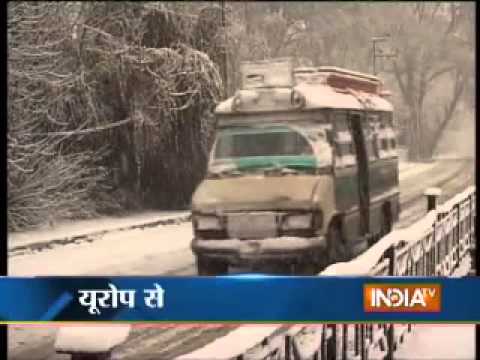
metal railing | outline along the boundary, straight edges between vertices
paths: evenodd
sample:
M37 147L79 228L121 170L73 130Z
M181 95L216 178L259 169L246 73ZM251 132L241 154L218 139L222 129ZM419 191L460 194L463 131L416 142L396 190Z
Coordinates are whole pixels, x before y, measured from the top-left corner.
M455 270L470 256L473 265L475 246L475 220L476 212L475 203L476 191L475 187L470 187L437 208L430 211L423 217L407 228L393 231L384 237L371 248L350 262L333 264L318 275L416 276L452 276ZM242 360L268 360L272 359L293 360L343 360L394 359L394 352L412 330L413 324L387 324L334 324L293 326L288 331L262 339L254 346L240 354L233 355L229 359ZM223 340L220 338L209 345L209 350L204 356L215 358L216 342L223 347ZM182 355L181 359L204 359L198 356L199 352L195 351L190 354Z

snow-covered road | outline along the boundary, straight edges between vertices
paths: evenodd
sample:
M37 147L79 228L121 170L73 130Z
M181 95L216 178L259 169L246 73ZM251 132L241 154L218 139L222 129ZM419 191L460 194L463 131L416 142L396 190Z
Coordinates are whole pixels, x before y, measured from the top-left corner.
M54 275L162 275L166 274L185 275L194 275L194 258L189 247L192 236L191 222L181 224L164 226L106 234L89 242L59 246L39 252L13 256L9 260L9 274L16 276ZM463 161L455 160L401 167L400 179L401 185L402 219L400 226L405 226L419 216L425 213L425 201L422 195L424 188L431 186L441 186L443 190L441 202L474 182L474 166L472 161ZM63 355L54 355L53 350L53 337L56 332L55 328L35 328L9 327L9 359L48 359L53 360L68 359ZM131 344L129 353L135 348L148 355L148 351L158 354L153 348L158 350L161 342L165 348L165 342L153 340L154 346L147 345L147 338L152 343L151 337L157 338L154 330L149 337L141 336L146 341L137 341ZM221 331L204 334L200 328L191 333L196 335L191 339L188 347L198 346L208 338L220 335ZM168 330L164 336L170 337ZM185 347L179 343L176 349L180 346Z

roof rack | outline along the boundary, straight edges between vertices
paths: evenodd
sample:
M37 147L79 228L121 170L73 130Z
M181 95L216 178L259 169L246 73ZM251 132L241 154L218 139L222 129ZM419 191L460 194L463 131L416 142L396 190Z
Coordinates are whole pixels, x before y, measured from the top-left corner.
M362 78L366 80L374 81L378 82L382 81L378 77L373 75L354 71L351 70L338 67L330 66L321 66L316 68L318 72L327 72L336 73L344 75L347 75L358 78Z
M327 66L317 67L317 72L325 74L326 78L326 83L334 88L342 90L346 89L350 89L369 93L378 94L381 88L382 82L378 77L371 75L337 67Z

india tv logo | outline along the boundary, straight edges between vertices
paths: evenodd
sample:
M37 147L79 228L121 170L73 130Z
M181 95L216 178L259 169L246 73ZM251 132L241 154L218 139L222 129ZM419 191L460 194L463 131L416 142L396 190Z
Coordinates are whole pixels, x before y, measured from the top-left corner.
M364 284L364 310L367 312L441 312L441 288L440 284L377 284Z

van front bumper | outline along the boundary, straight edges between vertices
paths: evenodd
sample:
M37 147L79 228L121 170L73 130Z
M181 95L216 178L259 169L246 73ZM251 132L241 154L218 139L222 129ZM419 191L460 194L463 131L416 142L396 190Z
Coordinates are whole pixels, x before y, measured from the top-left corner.
M251 240L226 239L216 240L193 239L191 247L193 252L198 256L209 259L216 259L224 261L232 265L251 265L256 263L273 262L301 262L307 258L311 258L316 256L326 249L326 241L324 236L319 237L308 238L294 237L281 237L265 239Z

